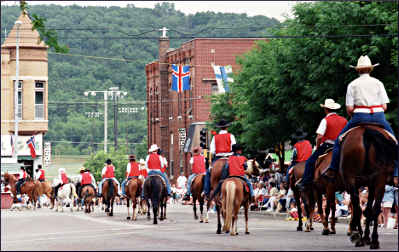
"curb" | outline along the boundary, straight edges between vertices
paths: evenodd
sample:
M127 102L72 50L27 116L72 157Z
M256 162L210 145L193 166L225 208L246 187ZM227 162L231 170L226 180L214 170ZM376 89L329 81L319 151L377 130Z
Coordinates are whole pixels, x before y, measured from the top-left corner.
M260 216L261 215L266 217L270 219L283 220L285 220L289 217L287 213L270 212L266 212L265 210L262 211L257 210L253 211L249 211L249 215L256 215ZM349 224L350 220L350 218L344 217L338 217L336 223L342 223ZM239 214L244 214L244 210L240 209Z

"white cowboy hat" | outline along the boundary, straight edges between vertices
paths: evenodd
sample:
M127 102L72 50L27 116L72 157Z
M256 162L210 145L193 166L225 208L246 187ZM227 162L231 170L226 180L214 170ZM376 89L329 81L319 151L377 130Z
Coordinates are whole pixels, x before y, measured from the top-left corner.
M144 159L140 159L140 164L145 164L145 160Z
M160 148L156 145L158 144L155 144L151 145L151 146L149 150L149 152L153 152L158 150Z
M59 170L57 171L62 172L62 171L65 172L65 169L63 168L59 168Z
M341 106L340 104L336 103L335 102L333 99L326 99L324 104L320 104L321 107L330 109L335 110L340 108Z
M371 62L370 58L366 55L367 56L360 56L359 60L358 58L357 66L354 66L350 65L351 68L359 69L366 68L372 68L379 65L379 63L372 65Z

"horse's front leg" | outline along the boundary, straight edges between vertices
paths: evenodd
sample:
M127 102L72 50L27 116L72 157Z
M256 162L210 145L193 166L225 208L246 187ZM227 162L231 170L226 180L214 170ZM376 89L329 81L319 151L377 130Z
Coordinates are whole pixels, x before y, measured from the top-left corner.
M220 215L220 207L219 205L215 203L216 204L217 218L218 221L217 226L217 232L215 233L220 234L221 234L221 222L220 218L221 220Z
M201 196L199 199L200 209L200 223L203 223L203 212L204 204L204 200Z
M198 218L196 211L196 203L197 199L195 195L193 195L193 202L192 200L193 204L193 209L194 215L194 219L197 220Z
M130 217L130 208L129 210L130 206L129 197L127 197L126 201L127 199L127 213L128 217L127 215L127 220L128 220L132 219Z
M302 211L302 209L301 204L299 191L295 188L293 190L296 206L297 204L298 218L298 222L297 231L303 231Z
M245 234L250 234L249 230L248 229L248 214L249 206L249 202L250 201L246 202L244 208L245 206Z

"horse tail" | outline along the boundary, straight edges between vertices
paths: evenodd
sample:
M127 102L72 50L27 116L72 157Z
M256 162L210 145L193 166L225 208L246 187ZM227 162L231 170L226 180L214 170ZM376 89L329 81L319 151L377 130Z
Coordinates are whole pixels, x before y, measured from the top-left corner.
M89 191L90 190L86 189L85 194L83 198L84 201L84 203L89 195Z
M225 201L226 201L225 207L226 205L225 214L226 218L225 219L225 230L228 231L230 230L230 226L232 223L232 216L234 208L234 201L235 197L236 185L234 182L235 181L228 181L226 185L226 197Z
M110 179L108 181L108 193L107 195L109 201L112 197L114 193L114 190L113 181L114 180Z
M398 147L395 142L390 139L388 139L380 132L374 129L371 129L366 127L363 136L363 142L365 147L366 153L366 162L369 163L368 158L368 154L370 146L373 145L375 150L376 158L376 163L380 165L387 165L392 164L393 161L398 159L397 158Z
M151 180L151 199L153 206L158 206L160 198L161 188L162 182L160 178L159 179L155 179L158 177L153 177Z

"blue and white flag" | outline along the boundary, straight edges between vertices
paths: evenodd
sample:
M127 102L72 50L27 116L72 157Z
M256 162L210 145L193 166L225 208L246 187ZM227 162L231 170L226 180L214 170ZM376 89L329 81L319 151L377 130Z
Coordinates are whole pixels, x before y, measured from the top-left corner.
M186 90L190 90L190 66L177 65L173 64L172 67L172 90L176 91L177 92L182 92Z
M221 66L213 65L214 70L218 87L219 94L222 94L230 91L229 83L233 83L234 79L233 81L232 74L233 74L232 67L231 65L223 66Z

